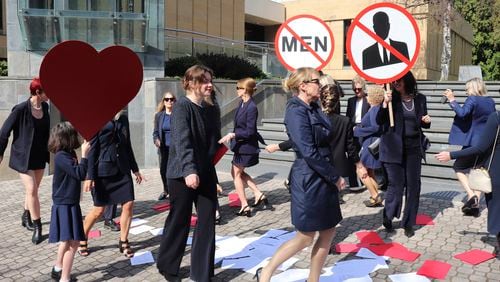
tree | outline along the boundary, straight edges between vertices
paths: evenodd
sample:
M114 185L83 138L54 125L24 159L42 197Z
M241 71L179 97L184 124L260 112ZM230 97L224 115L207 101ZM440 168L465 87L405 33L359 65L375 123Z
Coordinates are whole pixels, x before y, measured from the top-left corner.
M440 80L448 80L448 78L452 52L451 43L451 23L454 18L452 11L453 0L398 0L397 3L403 6L407 9L418 9L426 6L427 8L425 12L416 12L412 15L417 19L433 18L437 21L438 25L442 24L443 30L443 46L441 56L441 73Z
M474 39L472 63L480 65L484 75L484 80L500 80L500 1L488 0L455 0L454 7L473 27Z

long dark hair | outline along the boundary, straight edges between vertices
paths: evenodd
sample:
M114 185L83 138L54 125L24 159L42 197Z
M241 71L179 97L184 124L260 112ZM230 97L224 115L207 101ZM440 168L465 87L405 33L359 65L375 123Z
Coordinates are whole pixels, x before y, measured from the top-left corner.
M404 84L404 87L407 95L415 96L416 95L418 90L417 87L417 83L416 79L411 71L408 71L403 77L398 80L403 80Z
M70 152L76 149L81 146L78 133L71 124L72 123L65 121L67 122L62 122L55 125L51 130L48 142L48 148L49 152L54 153L62 150L65 151Z

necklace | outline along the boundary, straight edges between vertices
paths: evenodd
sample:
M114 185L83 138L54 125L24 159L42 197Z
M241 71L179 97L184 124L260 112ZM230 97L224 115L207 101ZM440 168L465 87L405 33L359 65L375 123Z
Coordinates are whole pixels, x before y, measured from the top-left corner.
M41 110L42 108L41 104L39 107L34 106L36 105L31 104L32 108L36 110Z
M405 110L409 112L413 111L414 109L414 101L415 100L411 99L411 106L409 109L406 105L407 102L403 101L402 100L402 104Z

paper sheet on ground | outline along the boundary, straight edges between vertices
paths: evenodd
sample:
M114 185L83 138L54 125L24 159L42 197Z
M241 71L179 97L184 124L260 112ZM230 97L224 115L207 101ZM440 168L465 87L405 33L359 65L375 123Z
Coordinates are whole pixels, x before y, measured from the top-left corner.
M276 275L271 278L271 282L302 282L307 279L309 274L309 270L307 269L292 269L285 271Z
M416 272L411 272L413 273L399 274L389 275L388 277L394 282L431 282L431 280L424 276L418 275L417 276Z
M132 258L130 259L131 265L137 265L149 263L153 263L155 262L152 254L151 251L145 251L143 252L136 252Z
M141 225L130 229L129 232L130 234L137 235L141 233L149 231L154 229L156 228L151 226L145 225Z
M135 227L148 222L148 221L143 219L137 218L133 218L131 222L131 227Z
M148 231L154 236L159 236L163 235L163 232L164 228L156 228Z

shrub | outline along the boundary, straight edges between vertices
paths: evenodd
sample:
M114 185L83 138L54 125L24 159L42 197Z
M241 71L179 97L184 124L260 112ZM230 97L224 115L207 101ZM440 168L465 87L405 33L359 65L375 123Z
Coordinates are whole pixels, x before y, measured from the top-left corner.
M209 54L199 54L195 57L187 56L173 59L166 62L165 67L165 76L183 76L186 70L191 66L195 64L201 64L205 65L213 70L217 78L222 78L236 80L247 77L258 78L266 78L266 75L257 66L238 56L229 56L225 54L215 54L211 53Z
M8 76L8 72L7 61L5 60L1 60L0 63L0 76Z

